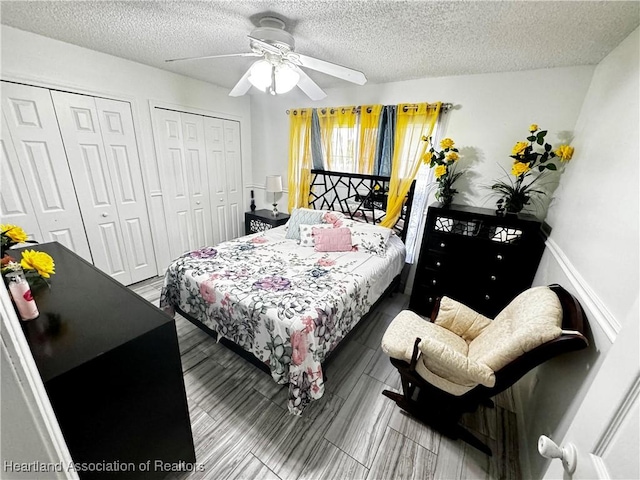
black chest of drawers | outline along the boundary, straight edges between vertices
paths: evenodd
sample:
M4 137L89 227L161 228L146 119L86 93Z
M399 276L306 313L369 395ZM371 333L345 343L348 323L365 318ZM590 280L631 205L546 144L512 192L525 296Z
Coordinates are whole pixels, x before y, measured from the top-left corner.
M429 209L410 302L410 309L422 315L430 315L437 296L447 295L492 318L518 294L531 286L544 249L545 235L540 221L532 215L497 216L493 210L475 207L453 205L446 208L434 203Z
M21 324L74 463L78 465L80 479L112 479L165 478L168 474L166 465L180 467L196 461L175 324L174 320L157 308L58 243L48 243L30 247L50 254L55 260L56 274L51 277L51 287L33 291L40 314L38 318ZM149 468L145 470L140 466L149 461ZM14 257L21 258L17 250Z

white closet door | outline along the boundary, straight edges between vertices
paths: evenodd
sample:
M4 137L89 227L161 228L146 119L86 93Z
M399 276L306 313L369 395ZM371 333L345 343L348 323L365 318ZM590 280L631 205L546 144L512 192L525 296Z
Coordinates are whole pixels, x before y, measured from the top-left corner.
M214 118L206 117L204 121L205 125L206 150L208 165L208 173L212 189L212 193L210 198L214 229L214 240L216 244L226 240L230 238L227 227L229 223L229 213L227 207L227 196L226 167L224 155L224 133L223 120Z
M58 241L91 263L92 259L74 189L49 90L41 88L2 82L2 109L6 116L7 126L14 144L17 156L41 233L43 241Z
M239 122L205 117L205 126L209 172L209 177L213 187L213 192L211 198L211 207L214 220L214 236L217 243L242 236L243 224L242 191L242 179Z
M107 164L112 182L114 196L121 228L132 282L137 282L155 276L157 272L152 241L152 237L143 185L142 175L130 105L125 102L95 98L105 151Z
M96 105L93 97L53 91L51 93L75 185L76 192L86 227L87 237L92 250L94 265L125 285L132 283L113 188L101 135Z
M236 121L224 120L225 162L225 166L227 190L227 208L229 212L228 218L229 222L227 226L227 240L243 236L244 220L241 151L240 138L240 124Z
M184 152L193 229L192 242L193 249L214 245L213 232L211 226L210 199L204 129L204 116L181 113L181 118L183 137Z
M184 157L183 142L180 113L172 111L156 108L155 113L156 124L155 129L159 160L161 161L164 177L168 180L164 186L164 193L167 197L167 223L171 228L169 236L170 251L172 258L176 258L192 249L192 224L190 202Z
M0 223L17 225L24 229L31 239L40 242L44 242L37 220L12 140L7 129L4 112L1 116L0 146Z

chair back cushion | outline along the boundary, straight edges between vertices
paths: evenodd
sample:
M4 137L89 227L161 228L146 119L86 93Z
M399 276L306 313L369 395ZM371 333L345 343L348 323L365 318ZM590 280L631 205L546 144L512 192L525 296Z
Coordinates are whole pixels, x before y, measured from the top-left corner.
M545 286L531 288L520 294L498 314L492 323L485 328L474 340L470 342L468 356L476 362L483 363L496 372L518 357L542 344L561 336L562 310L561 304L555 293Z
M485 328L491 324L491 320L479 313L459 302L448 297L444 296L441 300L437 316L434 323L452 332L461 337L468 343L477 337Z

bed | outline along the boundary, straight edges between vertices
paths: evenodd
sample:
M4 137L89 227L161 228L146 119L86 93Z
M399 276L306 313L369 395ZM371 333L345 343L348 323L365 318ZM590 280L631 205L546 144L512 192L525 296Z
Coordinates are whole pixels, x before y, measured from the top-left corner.
M289 393L288 410L298 416L311 401L322 397L324 390L323 363L345 337L367 314L373 305L394 287L404 266L405 252L402 233L389 235L385 251L363 249L346 252L318 252L311 246L301 246L298 240L287 238L290 226L286 225L188 253L174 261L167 269L160 304L169 313L178 312L219 339L227 339L265 365L275 381L280 384L288 384ZM354 218L371 224L377 205L366 205L366 195L361 186L349 192L351 205L356 194L367 211L364 215L348 208L345 217L338 212L321 214L337 226L350 225L353 232L362 231L362 224L350 223ZM312 186L315 201L323 198L317 187ZM331 191L334 200L339 193ZM410 203L402 216L407 216ZM345 175L325 173L323 175Z

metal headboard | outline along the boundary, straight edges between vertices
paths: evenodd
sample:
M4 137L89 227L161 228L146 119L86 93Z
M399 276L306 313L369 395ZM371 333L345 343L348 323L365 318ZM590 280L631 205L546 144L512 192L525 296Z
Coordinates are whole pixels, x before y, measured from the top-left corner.
M386 216L387 197L386 193L389 187L390 177L383 176L327 171L313 169L311 173L310 196L309 207L314 209L339 211L355 220L373 224L379 224ZM400 217L393 228L404 242L406 236L406 229L410 216L415 184L414 180L407 195Z

